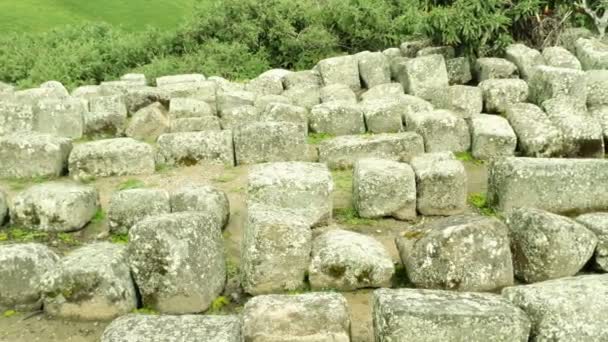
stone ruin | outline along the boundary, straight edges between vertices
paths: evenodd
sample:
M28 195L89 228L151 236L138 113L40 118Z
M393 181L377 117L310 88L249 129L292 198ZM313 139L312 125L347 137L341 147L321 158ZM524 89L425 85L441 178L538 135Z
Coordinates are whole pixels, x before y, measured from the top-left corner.
M48 82L35 89L16 90L9 86L0 86L0 177L7 179L48 179L9 196L0 192L0 222L41 232L64 233L84 229L100 209L100 193L90 182L98 178L152 175L160 168L215 164L247 168L246 211L241 240L238 285L250 297L238 315L203 315L226 288L227 268L223 231L233 218L228 193L212 185L119 190L111 195L107 209L110 233L129 235L126 246L97 240L63 254L41 243L0 242L0 310L32 311L42 309L50 316L78 320L112 320L101 337L101 342L140 341L340 341L351 341L352 320L344 293L371 288L372 341L608 341L608 270L608 161L604 159L608 134L608 46L593 39L581 38L563 47L548 47L541 52L517 43L508 47L504 58L459 58L452 47L432 47L425 40L405 42L399 48L324 59L309 71L271 70L244 84L198 74L160 76L151 87L144 75L130 74L117 80L67 91L59 82ZM335 224L332 194L336 189L334 170L351 170L353 210L360 219L391 218L402 222L394 241L400 262L395 263L386 247L372 235ZM487 202L498 215L470 214L468 202L470 176L462 155L484 162L487 169ZM399 271L405 273L409 286L396 288L393 281ZM131 314L140 307L151 308L162 315ZM324 140L312 145L308 136Z

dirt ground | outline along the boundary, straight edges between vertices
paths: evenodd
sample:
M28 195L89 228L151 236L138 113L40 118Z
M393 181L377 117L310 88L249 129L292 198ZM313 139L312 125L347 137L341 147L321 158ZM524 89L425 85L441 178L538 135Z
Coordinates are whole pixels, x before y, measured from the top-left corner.
M169 191L188 184L212 184L227 192L231 207L230 223L224 232L227 253L232 263L238 265L241 239L246 207L245 202L246 198L247 166L230 168L214 165L198 165L190 167L176 168L162 171L150 176L113 177L94 180L90 184L99 189L102 208L107 209L110 195L122 185L136 181L140 181L147 187L163 188ZM0 342L30 342L34 341L57 342L71 341L78 342L98 341L108 322L75 322L52 318L41 312L34 313L18 313L6 318L0 312ZM420 218L418 222L402 222L390 219L376 220L351 220L340 217L339 211L351 207L351 171L334 172L336 187L333 195L335 208L337 212L336 223L346 228L375 237L385 245L396 263L400 262L394 242L395 236L409 226L420 223L431 218ZM361 290L344 294L348 301L351 312L352 342L366 342L373 341L371 310L371 290ZM107 223L107 218L88 225L82 230L68 235L43 237L33 239L47 244L63 254L87 242L110 239ZM465 161L469 183L469 193L486 192L487 177L485 165ZM8 194L9 199L17 193L31 185L30 183L0 181L0 189ZM246 298L242 296L233 303L224 308L221 313L239 312ZM229 283L236 284L235 279L230 279ZM470 211L476 210L471 206Z

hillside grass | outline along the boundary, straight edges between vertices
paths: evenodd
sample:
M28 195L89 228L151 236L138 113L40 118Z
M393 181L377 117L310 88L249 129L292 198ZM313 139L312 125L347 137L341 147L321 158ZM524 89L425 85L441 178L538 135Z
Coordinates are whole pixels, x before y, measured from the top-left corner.
M122 28L127 31L136 31L151 26L161 29L170 29L175 27L191 14L195 6L200 0L106 0L102 1L96 0L0 0L0 34L6 32L44 32L50 29L70 24L79 24L91 21L102 21Z

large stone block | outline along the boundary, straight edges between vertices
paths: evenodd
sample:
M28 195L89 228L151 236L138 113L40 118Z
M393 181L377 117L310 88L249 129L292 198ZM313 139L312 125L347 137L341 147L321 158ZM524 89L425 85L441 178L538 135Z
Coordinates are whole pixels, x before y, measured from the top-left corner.
M469 118L474 115L482 113L483 105L483 97L482 90L478 87L459 85L456 85L445 88L444 98L436 100L439 102L438 107L446 109L451 111L455 114L462 118Z
M514 280L508 232L507 227L498 219L489 217L460 215L441 219L425 224L415 231L406 232L395 240L409 279L416 287L424 288L479 292L496 290L513 284Z
M446 66L448 74L449 84L466 84L470 82L473 77L471 72L471 68L469 60L467 57L460 57L456 58L446 59Z
M205 101L194 98L172 98L170 102L169 111L169 117L172 119L186 118L197 117L212 116L214 115L214 111L210 105Z
M544 59L541 53L537 50L530 48L523 44L512 44L507 47L505 53L505 58L516 65L519 70L519 75L524 79L529 79L533 72L535 66L544 64Z
M223 290L226 279L226 268L223 242L220 224L214 216L198 212L182 212L151 217L137 223L129 232L129 263L136 283L139 289L143 304L164 313L173 314L199 313L208 309L213 301Z
M170 200L170 208L172 212L180 212L189 211L202 212L214 216L222 229L227 225L230 215L230 206L228 198L225 192L212 186L202 185L194 186L190 185L179 188L171 193Z
M82 228L93 218L99 207L99 195L96 189L90 186L73 183L53 182L48 182L35 185L23 191L14 197L10 212L12 223L26 228L43 231L58 232L74 231Z
M171 211L170 200L168 192L162 189L129 189L116 192L111 196L108 211L108 215L110 231L114 233L123 234L127 233L133 225L147 217L170 213Z
M586 81L585 73L579 70L546 66L540 65L535 68L532 77L528 80L529 88L529 98L531 102L541 105L545 101L554 98L564 96L569 96L575 98L585 104L587 96Z
M350 342L350 322L347 301L341 294L324 292L318 293L313 292L299 295L268 295L255 297L247 302L243 311L243 337L245 341L267 342L280 341L319 342Z
M529 90L528 85L525 81L518 79L491 79L481 82L479 85L483 94L485 112L492 113L503 113L509 106L526 101L529 95Z
M8 99L0 99L0 136L20 132L31 132L34 128L34 115L33 108L31 104L12 101Z
M519 207L531 207L557 213L570 213L608 210L608 160L588 159L515 158L515 156L494 161L489 167L488 190L488 202L503 211Z
M161 135L168 132L170 129L170 123L168 114L162 104L156 102L137 111L133 116L125 132L127 136L135 139L154 142Z
M416 218L416 179L413 169L407 164L389 160L370 158L368 159L359 159L355 164L353 175L353 204L360 217L367 218L380 218L386 216L391 216L401 220L411 220Z
M101 92L100 87L99 85L84 85L86 86L81 86L76 88L71 92L70 96L74 97L75 98L81 98L87 100L89 100L93 98L102 96Z
M155 164L153 148L149 144L129 138L115 138L84 143L75 146L69 158L69 169L70 175L77 178L99 177L150 174L155 171Z
M599 213L589 213L578 216L575 220L583 225L597 236L598 240L593 259L594 268L603 272L608 272L608 213L597 212Z
M354 55L358 62L359 73L361 80L363 86L368 89L380 84L390 83L390 65L387 57L380 52L373 52L365 51Z
M608 70L591 70L586 72L587 94L587 104L592 107L597 106L608 106Z
M404 94L403 86L399 83L383 83L375 86L369 89L361 95L361 101L369 101L387 99L391 99L395 97L399 97Z
M312 255L308 274L312 290L320 290L335 289L341 291L350 291L362 288L379 287L390 287L395 270L392 259L383 245L372 237L358 233L339 229L334 229L321 234L313 240Z
M546 65L553 67L562 68L567 68L579 70L582 70L581 64L577 58L571 53L563 47L555 46L553 47L548 47L543 50L542 55L544 59Z
M568 51L575 53L577 48L575 46L578 39L582 38L589 39L594 38L595 34L592 31L585 27L571 27L563 30L560 35L558 39L558 45L565 47Z
M602 127L603 131L605 146L606 147L608 143L608 105L603 105L590 108L589 113L595 120L599 122Z
M474 157L478 159L485 160L498 157L514 155L517 144L517 138L515 133L506 118L495 115L479 114L471 117L471 126L472 146L471 150Z
M470 150L471 142L471 136L469 131L469 127L465 120L448 110L437 110L433 111L414 113L408 116L407 121L407 130L415 132L424 138L425 152L435 152L450 151L457 152Z
M340 101L355 104L357 103L357 96L351 88L346 85L340 84L330 84L320 89L320 95L322 103L326 103L336 101Z
M291 71L283 69L272 69L261 74L257 77L250 81L246 86L246 90L253 92L259 95L278 95L282 93L284 89L282 81L283 77L291 73Z
M531 325L530 321L523 311L508 301L494 294L476 293L464 293L449 291L413 289L380 289L373 292L373 319L376 342L407 341L415 342L432 341L459 341L482 342L490 341L501 342L527 342Z
M340 169L351 168L358 159L374 157L379 158L397 161L408 162L415 156L424 153L424 146L422 137L416 133L410 132L405 133L387 134L379 134L368 136L346 136L338 137L324 141L319 146L319 160L325 163L332 169Z
M518 69L516 65L505 59L499 58L484 57L482 58L478 58L475 63L475 76L478 82L480 82L491 79L518 78Z
M320 87L302 86L294 87L288 90L284 91L282 95L290 100L293 105L304 107L309 109L321 103L320 94Z
M518 103L507 106L504 114L517 136L517 141L519 149L523 155L533 157L551 157L561 155L563 148L562 134L549 117L538 106L527 103Z
M280 121L289 122L301 125L302 129L306 134L308 131L308 121L309 111L304 107L283 103L275 103L277 102L268 104L260 114L260 121Z
M168 107L171 98L170 93L161 88L142 86L133 86L129 84L122 91L128 111L131 115L137 112L141 109L149 106L157 102L161 104L165 107Z
M122 96L100 96L90 98L89 102L90 112L84 114L84 132L87 136L96 137L116 137L124 135L125 130L127 126L127 109Z
M466 208L467 190L467 176L464 167L460 161L456 160L455 156L449 152L444 152L440 153L429 153L416 156L412 159L411 165L416 175L417 191L417 204L418 212L424 215L441 215L445 216L458 214L463 212Z
M72 148L72 143L70 139L39 133L31 133L21 132L0 137L0 177L21 178L44 177L53 177L63 175L67 165L68 157Z
M357 58L353 56L342 56L338 57L334 57L326 59L320 61L315 68L320 74L324 85L339 84L343 84L349 86L354 91L355 91L361 88L359 69Z
M215 116L204 116L200 117L197 117L174 119L170 121L170 133L191 132L197 132L213 130L221 130L221 126L219 118Z
M137 307L137 296L135 286L131 277L129 266L127 262L127 251L125 246L104 242L90 244L73 251L59 261L56 267L50 270L42 276L40 284L45 312L55 317L83 320L108 320L129 313Z
M17 100L24 103L34 104L41 100L50 99L62 99L67 98L69 94L66 88L58 82L54 81L49 81L37 88L34 88L16 91L13 93L13 97Z
M135 85L138 85L143 86L147 85L147 80L145 75L144 74L130 73L128 74L122 75L120 78L121 81L124 81L129 82Z
M397 99L387 98L383 99L369 100L361 103L361 108L363 111L368 132L373 133L397 133L403 131L402 115L409 109L407 104L405 104Z
M249 206L247 220L245 225L241 251L241 282L246 292L255 295L301 290L305 287L305 277L309 266L312 243L312 234L309 221L300 216L282 208L255 204Z
M164 163L171 165L182 165L189 166L194 165L200 162L209 162L227 165L234 166L234 155L232 131L227 130L221 131L212 131L188 132L165 134L161 135L157 141L159 157Z
M310 87L317 88L321 87L322 83L321 77L318 71L314 70L306 70L302 71L299 71L286 74L282 78L284 89L287 90L294 88Z
M235 157L237 165L269 162L302 160L305 157L307 148L306 132L302 124L281 121L277 122L267 121L238 126L234 131L234 139Z
M87 111L86 102L80 99L72 98L65 98L63 99L46 99L37 102L33 109L35 118L34 125L34 130L41 132L69 138L78 139L82 137L84 132L84 116Z
M209 104L211 109L214 114L218 112L218 94L220 86L216 82L209 80L201 82L178 83L167 85L161 87L162 91L166 93L171 99L176 98L189 98L204 101Z
M221 116L224 112L237 107L248 105L253 106L256 98L256 94L252 92L244 91L225 91L223 92L219 92L217 101L218 111Z
M264 95L262 96L258 96L254 102L254 106L259 113L263 112L268 105L274 103L291 104L291 100L288 98L284 96L280 95Z
M531 336L531 341L602 341L608 339L608 315L604 314L608 311L608 275L586 275L549 281L523 286L508 287L502 291L503 296L525 311L532 323Z
M45 245L33 243L27 243L23 244L14 244L0 245L0 311L5 312L6 310L25 311L32 311L40 309L42 305L39 285L42 275L56 266L59 256Z
M584 70L604 69L608 69L608 44L602 42L597 39L586 39L582 38L575 41L575 48L576 54Z
M318 105L312 108L310 115L310 128L313 133L326 133L332 135L338 135L361 134L366 132L363 112L361 108L356 104L340 101L336 101Z
M403 42L400 45L401 54L405 57L409 57L411 58L416 57L417 54L421 49L432 46L432 41L428 39L420 39L416 40L412 40Z
M437 91L448 86L449 80L445 61L442 55L430 55L411 59L405 62L403 71L405 74L402 80L402 84L406 92L409 94L417 96L427 100L433 99Z
M186 83L197 83L202 82L206 80L205 76L201 74L181 74L175 75L164 76L156 78L156 86L161 87L167 86L175 84Z
M221 126L224 130L237 128L239 126L258 122L260 119L260 110L253 106L248 105L244 105L226 110L222 112L221 119Z
M544 211L530 208L516 208L507 213L506 220L509 230L515 275L520 280L529 283L564 277L572 276L579 272L592 256L597 244L597 237L581 224L571 219Z
M402 120L405 126L409 126L407 121L410 116L420 112L426 112L433 111L434 109L433 105L429 102L418 97L410 95L401 95L394 98L399 101L403 106Z

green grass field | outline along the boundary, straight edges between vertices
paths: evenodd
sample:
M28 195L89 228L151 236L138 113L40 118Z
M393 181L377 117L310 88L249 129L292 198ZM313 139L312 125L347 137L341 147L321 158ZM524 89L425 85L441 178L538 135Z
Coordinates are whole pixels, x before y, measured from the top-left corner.
M58 26L70 24L76 24L87 21L104 21L114 25L121 26L128 30L139 30L149 25L163 29L176 26L189 14L199 0L0 0L0 33L5 32L42 32Z

